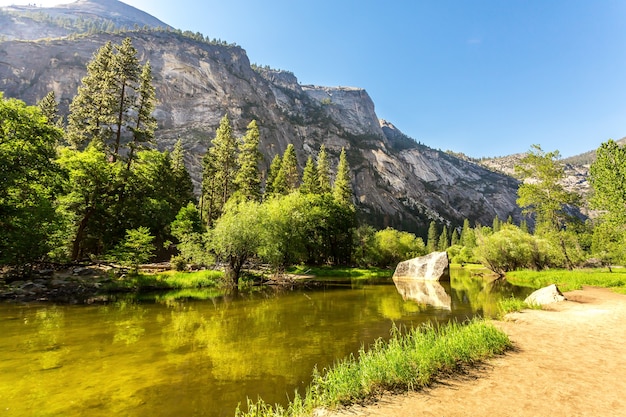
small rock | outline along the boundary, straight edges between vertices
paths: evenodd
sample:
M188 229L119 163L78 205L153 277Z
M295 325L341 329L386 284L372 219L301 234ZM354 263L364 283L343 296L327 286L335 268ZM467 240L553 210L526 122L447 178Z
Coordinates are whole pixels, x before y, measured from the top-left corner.
M540 306L552 303L557 302L565 301L566 299L554 283L552 285L542 288L534 292L527 297L524 301L527 304L532 305L536 305Z

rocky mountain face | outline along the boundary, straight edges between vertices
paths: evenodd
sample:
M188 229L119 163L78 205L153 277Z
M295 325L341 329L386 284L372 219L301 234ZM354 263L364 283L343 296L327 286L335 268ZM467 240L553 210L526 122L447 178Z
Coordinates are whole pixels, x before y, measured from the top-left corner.
M35 2L31 5L0 8L0 39L7 40L32 40L61 37L80 32L87 32L97 30L109 30L132 29L136 27L157 28L172 28L152 16L136 8L116 0L79 0L73 3L60 5L50 8L37 7Z
M364 89L359 88L301 85L294 74L284 71L252 67L244 50L237 46L211 43L168 30L137 30L119 34L107 33L39 40L7 40L0 42L0 89L6 97L15 97L33 105L50 91L55 91L61 113L65 114L82 78L86 73L86 64L96 50L109 40L117 44L130 36L142 62L149 60L152 66L158 102L155 114L160 124L156 134L157 147L169 150L180 137L188 153L188 166L197 184L201 174L200 161L223 115L228 113L236 133L243 134L248 123L254 118L260 126L262 152L265 158L262 168L265 173L274 155L283 152L289 143L294 143L301 168L309 155L315 155L323 142L327 148L333 164L337 163L341 147L345 147L350 165L356 204L363 219L378 227L391 226L424 234L431 220L458 226L466 219L490 225L494 217L520 219L520 212L515 202L518 182L509 176L417 143L388 122L379 120L372 100ZM79 1L73 5L97 4L109 11L123 3L112 0ZM7 39L10 28L1 24L0 35Z

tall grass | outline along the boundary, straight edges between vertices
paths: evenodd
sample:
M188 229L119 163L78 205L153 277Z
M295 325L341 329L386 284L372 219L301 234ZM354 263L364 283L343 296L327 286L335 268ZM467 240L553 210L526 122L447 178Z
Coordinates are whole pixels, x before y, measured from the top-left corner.
M507 280L513 284L535 288L541 288L555 283L561 291L569 291L579 289L586 285L610 288L615 291L626 294L626 270L622 269L614 269L612 273L607 270L593 269L570 270L556 270L534 271L527 270L508 272L506 275Z
M211 270L205 270L194 272L184 272L168 271L155 274L139 274L129 276L114 283L114 288L123 288L139 290L152 289L172 289L195 288L213 287L218 285L223 276L223 272Z
M403 334L395 328L389 341L378 340L369 349L361 348L356 356L352 355L322 372L313 371L313 380L303 397L296 393L294 398L285 408L279 405L271 406L259 399L256 403L248 400L246 413L237 408L236 417L311 416L317 408L334 408L339 406L362 402L372 399L387 391L396 391L416 390L431 384L438 375L452 373L467 365L475 363L505 351L512 345L507 336L491 324L481 320L474 320L464 325L455 323L440 327L426 326L410 330Z
M287 272L296 275L311 275L317 277L350 278L361 278L365 279L374 278L390 278L393 274L394 271L390 269L378 268L347 268L319 266L296 265L287 269Z

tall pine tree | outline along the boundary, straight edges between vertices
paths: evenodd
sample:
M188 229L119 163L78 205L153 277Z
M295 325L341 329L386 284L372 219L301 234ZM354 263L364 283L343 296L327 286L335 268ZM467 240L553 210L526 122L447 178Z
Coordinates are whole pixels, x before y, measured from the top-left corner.
M321 144L317 159L317 166L319 185L319 190L322 194L331 192L331 188L330 175L331 175L330 164L328 160L328 155L325 146Z
M254 120L248 124L246 135L242 138L239 146L238 163L239 168L234 181L240 196L247 200L254 201L259 201L261 196L260 183L259 162L261 161L262 155L259 150L260 135L257 123Z
M309 156L303 172L302 183L300 187L300 192L303 194L319 194L319 181L317 173L317 169L311 156Z
M333 195L336 202L345 205L352 205L352 190L350 182L350 173L349 166L347 161L345 149L343 147L340 155L339 164L338 164L336 177L333 186Z

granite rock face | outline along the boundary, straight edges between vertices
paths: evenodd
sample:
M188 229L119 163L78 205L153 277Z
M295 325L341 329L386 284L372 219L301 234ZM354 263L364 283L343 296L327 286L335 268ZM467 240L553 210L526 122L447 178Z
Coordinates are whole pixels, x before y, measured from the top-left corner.
M491 171L477 164L420 144L405 135L392 124L377 118L374 102L363 88L301 85L293 73L251 66L245 50L238 46L207 42L167 30L138 30L120 34L102 33L71 38L43 39L27 41L8 40L0 42L0 89L6 98L14 97L33 105L50 91L55 92L60 112L65 115L95 51L108 41L118 44L126 37L131 37L141 62L151 61L158 104L155 113L158 123L156 143L159 149L171 149L179 137L187 153L186 162L198 191L201 174L201 159L212 139L223 115L228 113L235 135L243 135L249 121L257 120L261 131L262 172L264 176L274 155L283 153L290 142L295 147L299 164L303 168L309 155L315 156L321 144L325 144L334 170L341 148L346 149L351 170L351 180L357 206L362 219L379 228L390 227L425 234L432 219L441 224L460 226L464 219L490 225L494 217L521 219L521 213L516 203L518 182L509 176ZM111 15L106 7L118 7L120 2L109 0L79 2L87 4L97 3L96 12ZM8 22L0 31L10 30Z
M411 279L431 281L450 281L449 260L446 251L441 252L433 252L425 256L411 259L398 264L393 276L394 281L397 279Z

